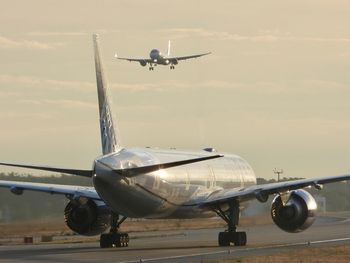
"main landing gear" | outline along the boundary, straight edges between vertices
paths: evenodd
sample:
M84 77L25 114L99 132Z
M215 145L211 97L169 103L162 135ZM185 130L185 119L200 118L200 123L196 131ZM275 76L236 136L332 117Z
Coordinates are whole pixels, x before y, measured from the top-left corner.
M170 65L170 68L171 70L176 68L175 67L174 65Z
M154 64L150 63L149 70L152 71L154 70L154 66L158 65L156 64Z
M220 246L228 246L232 243L236 246L245 246L247 242L247 239L246 232L240 232L236 231L237 225L238 227L239 217L239 202L236 200L234 200L229 203L229 208L228 210L224 212L220 207L214 210L227 224L228 225L228 229L224 232L220 232L218 238L219 247Z
M101 234L100 239L100 246L101 248L120 247L127 247L129 243L129 238L128 233L119 232L119 228L122 223L124 222L127 217L123 217L120 221L119 219L119 215L117 214L112 213L111 218L111 228L109 233L107 233Z

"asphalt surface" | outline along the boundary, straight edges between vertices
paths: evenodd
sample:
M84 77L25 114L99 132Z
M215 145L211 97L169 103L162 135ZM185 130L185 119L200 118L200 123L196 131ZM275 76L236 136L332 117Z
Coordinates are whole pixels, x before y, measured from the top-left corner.
M286 233L280 230L274 225L265 225L255 226L239 229L247 232L248 240L248 245L244 247L231 247L225 248L217 246L217 236L221 229L188 230L184 231L157 232L137 234L130 234L136 237L130 241L129 247L125 248L120 248L100 249L98 243L54 244L0 246L0 262L122 262L204 262L211 260L239 257L253 255L261 255L272 254L298 248L344 245L345 244L350 245L350 219L334 217L321 217L316 220L315 224L305 231L297 234L292 234Z

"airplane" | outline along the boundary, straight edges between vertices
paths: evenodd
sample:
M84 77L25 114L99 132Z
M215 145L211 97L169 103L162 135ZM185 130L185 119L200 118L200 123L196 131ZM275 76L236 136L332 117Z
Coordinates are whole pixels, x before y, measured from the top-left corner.
M175 69L175 65L177 65L179 61L184 60L196 58L207 55L211 54L211 52L204 53L200 54L186 56L172 57L170 55L171 42L169 39L168 44L167 54L163 55L158 49L152 49L150 52L149 57L151 58L128 58L118 57L117 53L115 53L115 58L122 60L126 60L132 62L139 62L141 66L145 67L148 63L149 65L149 71L154 70L154 66L159 65L170 65L170 69Z
M13 194L22 195L26 190L65 195L69 201L64 210L65 222L71 230L81 235L100 235L100 248L129 246L129 234L120 230L121 224L128 218L167 219L199 218L219 216L227 223L227 229L218 234L218 246L245 246L247 242L246 232L238 230L240 211L245 207L247 202L255 199L263 203L267 201L270 195L274 196L271 206L271 215L275 224L284 231L292 233L300 232L311 226L316 217L317 204L313 196L302 188L311 187L321 190L324 184L346 180L350 180L350 175L330 176L257 185L255 173L247 161L237 155L218 153L214 148L207 148L198 151L164 150L149 148L129 148L121 145L120 137L116 131L117 124L113 118L107 93L108 88L102 65L98 35L94 33L93 37L96 78L97 87L102 154L93 161L92 169L82 169L10 163L0 163L7 166L27 168L62 173L91 178L93 186L89 187L28 182L20 182L0 180L0 187L9 188Z

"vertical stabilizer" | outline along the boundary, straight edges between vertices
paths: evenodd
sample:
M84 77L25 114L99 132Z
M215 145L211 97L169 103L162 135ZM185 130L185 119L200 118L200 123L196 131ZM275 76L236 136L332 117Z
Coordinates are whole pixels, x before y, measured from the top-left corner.
M98 99L99 105L100 127L101 135L102 151L104 155L110 153L118 151L120 147L117 135L115 129L109 101L107 92L108 90L106 79L103 70L103 66L101 61L99 45L99 37L96 33L93 36L94 49L95 63L96 76Z
M167 56L168 57L170 57L171 46L171 42L169 39L168 43Z

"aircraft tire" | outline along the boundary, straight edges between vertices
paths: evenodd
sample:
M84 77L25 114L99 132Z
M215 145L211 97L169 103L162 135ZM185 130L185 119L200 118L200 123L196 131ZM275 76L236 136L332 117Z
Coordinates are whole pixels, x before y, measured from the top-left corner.
M231 242L233 241L234 245L237 246L245 246L247 242L247 239L246 232L236 232L232 241Z
M103 248L108 248L113 247L112 237L111 237L110 233L105 233L107 234L101 234L100 239L100 247Z
M100 239L100 247L102 248L121 247L128 247L129 241L129 237L127 233L104 233L106 234L101 234Z
M246 232L220 232L218 238L219 247L220 246L230 246L230 243L232 243L236 246L245 246L247 242L247 237Z
M230 246L230 234L232 233L226 232L220 232L218 238L219 247L220 246Z

